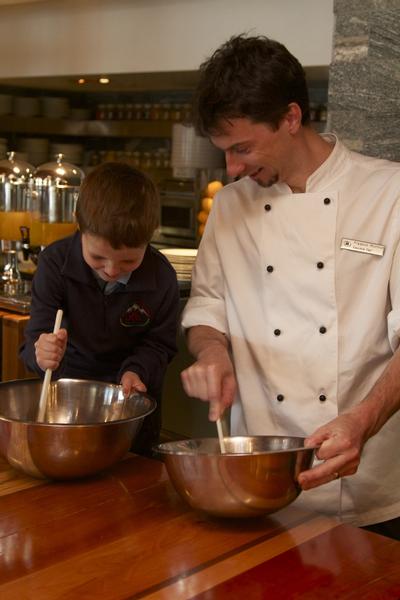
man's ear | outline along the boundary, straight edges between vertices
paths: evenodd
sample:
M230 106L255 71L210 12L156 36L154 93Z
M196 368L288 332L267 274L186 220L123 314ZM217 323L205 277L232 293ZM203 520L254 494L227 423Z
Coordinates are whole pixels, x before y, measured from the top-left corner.
M285 118L288 124L288 129L289 133L293 134L297 133L301 125L302 115L302 111L300 107L297 103L293 102L288 105L288 110L284 118Z

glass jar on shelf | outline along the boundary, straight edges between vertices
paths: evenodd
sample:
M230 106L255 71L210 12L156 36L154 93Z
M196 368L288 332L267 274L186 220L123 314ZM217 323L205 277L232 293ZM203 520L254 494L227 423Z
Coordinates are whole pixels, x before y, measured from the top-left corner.
M141 168L145 170L151 169L153 165L152 160L152 156L150 152L148 151L144 151L146 152L143 152L141 163Z
M96 108L96 111L95 116L96 120L105 120L106 118L106 109L105 104L98 104Z
M115 105L111 103L106 105L106 119L109 120L113 120L115 119L116 109Z
M90 164L88 165L93 167L98 165L99 163L100 165L101 156L100 158L100 153L95 150L91 150L89 156L89 160L88 163Z
M125 108L125 119L128 120L132 120L134 117L134 107L132 103L128 103Z
M141 152L137 150L132 152L132 166L138 169L142 168L141 167Z
M160 148L158 151L160 156L160 160L161 164L160 163L161 168L169 168L170 166L170 155L169 151L165 148Z
M153 154L153 166L156 168L161 168L162 166L162 156L160 152L160 150L155 150Z
M325 123L327 120L327 106L324 104L320 104L318 108L318 120L321 122Z
M153 106L149 103L145 103L143 106L143 108L142 119L147 120L149 120L151 117L151 106Z
M309 106L310 120L313 121L313 122L318 120L317 107L316 103L314 102L310 102Z
M150 119L154 121L155 120L160 120L161 114L161 107L159 103L155 103L151 105L150 112Z
M137 120L141 120L143 117L143 105L140 103L136 103L133 105L134 111L134 119Z
M116 151L112 149L108 150L107 150L105 154L105 161L108 162L113 162L117 160Z
M184 103L182 106L182 120L185 122L190 122L192 118L192 107L190 103Z
M133 165L133 152L131 151L127 151L123 152L123 161L129 164L129 165Z
M124 120L125 116L125 105L121 103L118 103L116 107L116 119L119 120Z
M171 104L169 103L162 103L161 106L161 119L164 120L170 120L171 118Z
M176 103L172 105L171 115L171 119L174 121L178 122L181 121L182 117L182 105L178 103Z

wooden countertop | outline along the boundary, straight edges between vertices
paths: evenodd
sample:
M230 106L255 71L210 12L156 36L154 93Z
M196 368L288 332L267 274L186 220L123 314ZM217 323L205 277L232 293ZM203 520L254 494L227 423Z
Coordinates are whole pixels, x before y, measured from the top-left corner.
M285 600L331 598L400 599L400 543L291 506L269 517L245 520L225 520L212 518L192 511L176 494L161 462L132 455L108 472L90 479L72 482L48 482L24 477L0 459L0 600L51 599L76 600L94 599L205 600L236 598Z

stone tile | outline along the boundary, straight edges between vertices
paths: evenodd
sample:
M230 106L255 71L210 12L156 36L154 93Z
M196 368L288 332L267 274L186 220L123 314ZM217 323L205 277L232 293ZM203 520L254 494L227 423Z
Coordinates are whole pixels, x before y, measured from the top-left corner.
M385 141L385 143L392 145L396 142L400 147L400 138L399 134L400 128L400 113L396 116L390 115L374 117L368 116L365 125L364 136L366 141L371 142L375 142L379 140Z
M368 155L383 157L400 161L400 0L335 0L334 7L336 20L335 24L333 60L330 68L328 96L328 129L336 133L351 148Z
M339 137L345 136L350 139L357 140L357 139L361 140L363 138L363 134L365 130L365 125L367 118L366 112L361 112L358 110L329 110L328 130L332 130L339 135Z
M335 38L351 38L360 36L364 36L367 40L369 36L369 10L357 11L357 14L352 13L350 14L345 11L336 13L335 24Z
M337 14L358 15L366 12L370 13L374 11L381 11L396 10L399 6L398 0L334 0L334 13Z
M369 59L374 60L381 60L400 61L400 46L399 42L400 36L400 4L398 1L396 10L383 12L376 12L371 17L369 39Z
M332 64L330 70L329 78L328 97L329 110L338 108L347 109L367 109L369 105L367 98L370 75L368 66L364 60L361 64L355 64L350 63Z

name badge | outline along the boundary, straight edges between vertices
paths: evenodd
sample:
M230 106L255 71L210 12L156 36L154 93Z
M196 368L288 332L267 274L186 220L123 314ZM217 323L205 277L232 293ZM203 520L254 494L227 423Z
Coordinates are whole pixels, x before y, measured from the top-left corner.
M346 250L379 256L383 256L385 249L384 245L345 238L342 238L341 244L340 248Z

